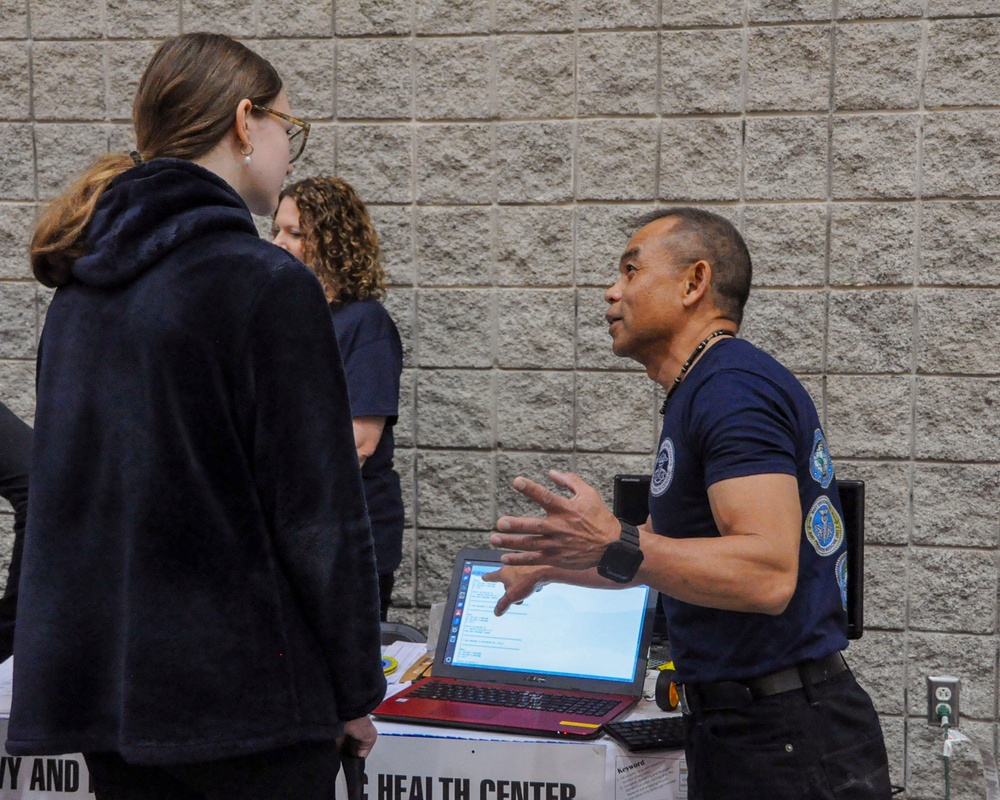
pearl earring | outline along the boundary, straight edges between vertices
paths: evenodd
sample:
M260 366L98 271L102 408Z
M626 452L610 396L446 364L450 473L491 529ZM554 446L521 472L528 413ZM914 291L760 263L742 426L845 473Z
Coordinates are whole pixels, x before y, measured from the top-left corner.
M249 148L249 152L246 151L244 146L241 146L240 151L244 156L244 162L245 166L249 166L251 162L251 156L254 151L254 147L252 143L248 143Z

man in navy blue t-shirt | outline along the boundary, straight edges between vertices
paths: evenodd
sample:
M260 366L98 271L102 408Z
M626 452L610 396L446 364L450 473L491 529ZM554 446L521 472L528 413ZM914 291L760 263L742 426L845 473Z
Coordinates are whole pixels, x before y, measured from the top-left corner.
M553 482L571 492L568 498L519 476L513 486L545 509L545 517L501 517L491 543L522 552L503 557L508 566L491 576L506 587L497 614L550 580L612 588L642 582L660 591L674 660L688 706L686 746L690 800L729 800L733 798L889 798L891 793L882 731L869 697L856 682L841 653L846 644L846 550L841 507L828 446L812 400L792 374L770 356L736 336L750 289L751 259L741 236L727 220L705 210L673 207L648 216L621 256L618 281L607 291L609 329L616 355L633 358L667 391L662 431L650 488L650 518L638 529L614 517L596 490L571 473L550 472Z

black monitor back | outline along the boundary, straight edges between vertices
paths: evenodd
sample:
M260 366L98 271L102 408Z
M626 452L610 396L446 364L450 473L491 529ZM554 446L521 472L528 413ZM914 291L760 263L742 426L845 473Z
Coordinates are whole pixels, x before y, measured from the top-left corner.
M863 615L864 547L865 483L858 480L837 480L844 519L844 530L847 548L847 639L860 639L863 634ZM648 519L648 495L650 475L615 475L614 484L614 502L613 511L616 516L635 525L643 524ZM654 623L654 636L665 634L665 622L662 618L662 609L658 606L656 619Z

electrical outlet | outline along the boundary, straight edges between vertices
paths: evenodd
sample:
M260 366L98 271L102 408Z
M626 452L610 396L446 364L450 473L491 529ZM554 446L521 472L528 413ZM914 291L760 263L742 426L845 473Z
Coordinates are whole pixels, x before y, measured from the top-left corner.
M928 724L940 725L943 716L947 716L949 727L958 727L959 723L960 678L946 675L927 677L927 698Z

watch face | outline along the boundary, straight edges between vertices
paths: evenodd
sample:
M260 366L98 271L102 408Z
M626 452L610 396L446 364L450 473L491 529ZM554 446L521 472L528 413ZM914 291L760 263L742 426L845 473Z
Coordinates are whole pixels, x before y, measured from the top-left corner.
M641 550L620 540L608 546L598 566L598 574L610 580L620 583L626 583L632 580L645 557Z

